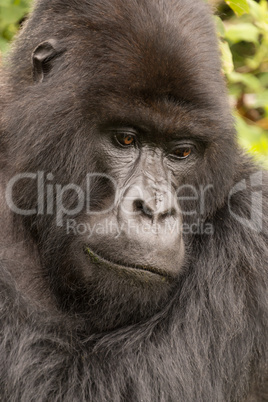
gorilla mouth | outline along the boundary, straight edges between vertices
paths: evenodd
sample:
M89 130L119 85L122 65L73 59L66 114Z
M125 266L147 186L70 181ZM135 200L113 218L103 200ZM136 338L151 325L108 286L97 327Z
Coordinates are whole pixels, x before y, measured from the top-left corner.
M86 255L90 258L91 262L96 265L105 266L108 268L113 268L119 270L130 270L134 272L139 273L143 272L148 274L155 275L162 277L162 280L173 280L174 278L168 273L165 270L146 265L138 265L138 264L134 266L130 265L124 265L121 263L115 261L109 260L98 254L88 247L86 247L85 251Z

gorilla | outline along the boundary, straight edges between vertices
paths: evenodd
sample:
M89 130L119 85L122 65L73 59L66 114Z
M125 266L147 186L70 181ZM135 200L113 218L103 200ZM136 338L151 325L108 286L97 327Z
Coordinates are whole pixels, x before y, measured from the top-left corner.
M87 401L98 402L202 402L268 401L268 209L267 174L239 149L223 80L214 26L207 4L200 0L37 0L33 11L23 28L2 68L0 106L1 225L0 272L1 283L0 398L3 402Z

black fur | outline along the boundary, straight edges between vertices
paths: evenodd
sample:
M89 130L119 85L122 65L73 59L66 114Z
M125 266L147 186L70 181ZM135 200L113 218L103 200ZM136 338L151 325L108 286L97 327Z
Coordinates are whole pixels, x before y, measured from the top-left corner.
M221 71L213 24L207 7L201 0L38 0L30 18L17 39L1 76L0 119L1 214L0 267L1 292L0 339L0 401L7 401L178 402L268 401L267 371L268 347L268 212L267 173L262 173L263 184L256 189L252 178L260 170L237 147ZM93 284L84 283L79 252L80 241L55 225L55 215L23 217L13 216L7 206L4 195L8 180L19 172L53 172L55 182L63 184L74 183L85 189L85 172L106 172L108 157L95 152L102 122L115 117L119 120L148 121L157 141L161 142L180 125L201 138L204 145L203 157L178 175L178 183L196 186L211 184L213 188L206 198L202 220L213 227L213 234L185 234L186 257L171 292L164 284L157 300L154 288L143 284L141 288L118 280L115 274L96 275ZM261 191L262 198L255 202L255 208L262 213L262 229L241 224L229 213L228 200L231 189L244 178L248 187L232 196L232 212L248 219L252 208L252 191ZM16 191L15 198L20 208L36 208L36 184L27 179ZM53 46L53 55L44 68L44 75L39 69L33 77L32 52L38 57L44 46L48 50ZM95 183L92 203L97 205L111 193L106 183ZM124 253L123 246L108 251L114 257ZM184 222L196 222L199 216L184 215ZM191 210L196 205L189 201L182 209ZM69 207L74 202L71 198L64 200ZM138 249L133 248L138 259Z

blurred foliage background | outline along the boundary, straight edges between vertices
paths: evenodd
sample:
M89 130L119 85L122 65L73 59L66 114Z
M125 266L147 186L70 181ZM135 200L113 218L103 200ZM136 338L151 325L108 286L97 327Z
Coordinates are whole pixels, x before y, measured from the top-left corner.
M223 72L226 77L230 95L230 101L233 107L239 141L242 146L250 152L268 168L268 4L267 0L208 0L214 11L223 63ZM32 0L0 0L0 64L3 56L8 50L10 43L29 12L33 2Z

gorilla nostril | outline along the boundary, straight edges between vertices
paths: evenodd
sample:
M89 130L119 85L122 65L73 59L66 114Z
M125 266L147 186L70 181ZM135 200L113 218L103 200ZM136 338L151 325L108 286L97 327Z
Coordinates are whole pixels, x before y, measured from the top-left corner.
M153 218L153 217L162 221L171 217L176 217L177 213L176 209L172 207L163 211L159 210L156 209L155 211L151 208L150 208L146 202L141 199L138 199L133 202L133 210L134 212L138 212L141 214L147 216L145 217Z
M174 208L170 208L170 209L160 214L160 218L163 220L167 219L171 217L176 217L177 213L176 209Z
M139 212L151 218L153 215L154 214L151 208L146 205L146 204L147 203L140 199L138 199L133 202L133 208L135 212Z

